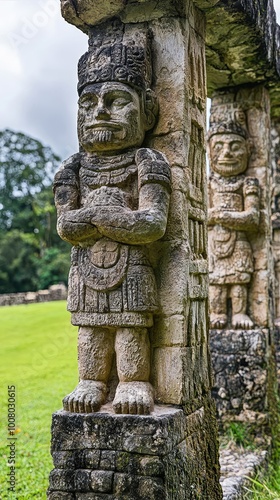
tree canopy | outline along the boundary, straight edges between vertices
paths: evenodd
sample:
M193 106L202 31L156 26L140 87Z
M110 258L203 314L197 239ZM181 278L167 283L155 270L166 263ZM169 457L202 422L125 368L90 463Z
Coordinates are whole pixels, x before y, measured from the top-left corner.
M16 292L41 289L62 281L66 282L68 269L69 255L69 246L59 238L56 232L56 216L51 185L54 174L58 167L60 159L48 146L44 146L40 141L22 133L6 129L0 132L0 293Z

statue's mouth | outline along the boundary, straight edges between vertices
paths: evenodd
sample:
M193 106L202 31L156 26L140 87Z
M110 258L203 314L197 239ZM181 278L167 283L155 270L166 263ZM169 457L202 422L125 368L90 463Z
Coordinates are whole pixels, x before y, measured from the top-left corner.
M117 130L121 130L121 129L120 125L112 123L104 122L99 122L101 123L90 125L91 126L86 126L86 129L90 130L101 131L105 131L112 130L116 131Z
M221 166L225 165L226 166L233 166L237 164L238 162L235 160L222 160L224 161L220 161L217 163Z

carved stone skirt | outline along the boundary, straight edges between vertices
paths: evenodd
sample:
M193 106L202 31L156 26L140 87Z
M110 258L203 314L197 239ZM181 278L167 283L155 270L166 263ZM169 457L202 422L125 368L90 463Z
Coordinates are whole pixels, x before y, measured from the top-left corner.
M210 284L216 285L241 284L245 284L250 282L253 271L252 250L249 241L240 241L236 240L232 254L223 258L220 256L218 257L213 253L209 255L210 264L209 277Z
M72 324L80 326L99 326L128 327L132 326L148 327L153 325L153 313L158 307L156 282L153 270L141 247L128 246L104 238L91 247L85 248L74 247L72 250L71 265L69 276L68 303L68 309L72 314Z

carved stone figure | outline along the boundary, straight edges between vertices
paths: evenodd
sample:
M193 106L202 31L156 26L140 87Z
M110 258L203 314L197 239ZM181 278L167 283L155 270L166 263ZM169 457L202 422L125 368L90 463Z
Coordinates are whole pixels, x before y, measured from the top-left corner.
M245 129L235 122L229 122L212 126L209 135L209 146L211 167L212 171L209 182L209 224L211 228L209 235L210 285L210 314L211 328L225 328L229 320L228 299L231 298L232 314L231 323L234 328L249 329L253 327L253 323L247 313L247 288L254 270L251 245L248 239L248 233L258 229L259 219L259 188L258 179L244 176L250 155L250 142Z
M146 251L146 245L163 237L166 229L170 190L170 168L164 155L157 151L142 147L146 131L154 126L157 110L156 98L151 89L150 36L149 31L126 33L122 23L113 20L102 29L92 28L89 43L89 50L80 60L78 70L79 77L78 90L79 94L78 129L80 151L64 162L56 176L54 184L56 206L58 213L58 231L61 238L73 244L69 282L68 310L72 312L72 323L79 326L78 357L80 380L75 390L64 398L64 409L73 412L96 412L106 402L110 376L115 353L119 381L114 398L113 407L116 413L147 414L153 409L153 389L149 381L150 373L150 353L148 328L153 325L153 314L157 309L157 290L154 273Z

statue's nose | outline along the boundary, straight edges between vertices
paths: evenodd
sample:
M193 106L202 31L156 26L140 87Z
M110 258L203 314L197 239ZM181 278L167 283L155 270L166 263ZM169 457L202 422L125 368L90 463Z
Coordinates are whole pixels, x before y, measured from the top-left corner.
M104 104L103 104L99 106L98 106L96 110L96 116L99 118L108 118L110 117L110 113L108 109L106 108Z
M230 147L228 144L225 144L223 148L223 156L227 157L230 156L231 156L231 152Z

